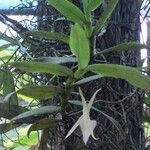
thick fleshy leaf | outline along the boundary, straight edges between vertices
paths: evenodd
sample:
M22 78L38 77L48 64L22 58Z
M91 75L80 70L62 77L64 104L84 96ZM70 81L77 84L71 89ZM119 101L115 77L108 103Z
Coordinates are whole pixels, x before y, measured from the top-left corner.
M67 0L47 0L50 5L51 5L56 9L62 14L72 21L75 22L82 24L87 22L85 17L81 10L73 4Z
M43 118L45 119L40 120L35 123L31 125L27 133L28 138L30 134L33 130L34 131L41 130L50 128L54 128L59 121L59 120L47 118Z
M107 19L109 19L118 2L118 0L110 0L110 3L109 1L108 5L106 9L102 14L97 22L95 27L93 31L93 35L94 35L98 34L100 30L101 30L105 23L106 23Z
M90 60L90 45L89 40L84 29L78 24L76 24L72 27L71 32L70 39L69 43L72 53L77 56L79 65L79 68L83 69L84 68L87 66Z
M74 57L43 57L39 58L36 58L32 60L34 61L41 62L45 62L55 64L62 64L66 63L77 62L77 59Z
M35 117L48 114L59 112L61 109L61 107L57 106L42 106L44 107L37 108L23 113L17 116L12 119L13 122L19 122L19 120L26 119L26 118Z
M119 51L117 52L128 50L136 50L148 48L147 49L150 47L147 45L134 42L129 42L127 43L122 43L115 46L111 47L107 49L105 49L99 52L95 55L95 57L99 55L111 52L114 52Z
M19 94L29 97L37 99L44 99L51 98L56 95L59 94L63 93L65 91L62 88L49 86L27 86L14 92L10 93L5 97L4 101L7 102L13 95L17 93L18 94Z
M92 75L94 76L87 77L80 80L74 83L74 85L79 85L87 83L100 78L103 76L100 75Z
M15 85L12 73L11 72L7 66L4 68L3 77L3 89L2 87L3 91L3 93L6 97L6 95L15 91ZM18 104L18 100L17 95L18 94L14 93L9 102L10 102L11 105L17 105Z
M94 64L96 65L91 65L86 68L87 71L91 71L98 74L103 75L105 77L111 77L123 79L127 81L131 84L139 88L143 89L147 91L150 91L150 77L146 76L136 69L132 67L122 66L123 65L106 64Z
M34 36L37 37L38 37L50 40L57 40L62 41L66 43L69 43L69 36L66 35L62 33L52 32L44 31L40 30L42 31L38 30L40 31L29 31L24 33L24 34L33 36L34 38Z
M71 70L68 68L64 66L59 65L50 63L37 62L31 61L25 61L21 62L16 62L9 64L12 66L23 71L35 73L50 73L56 75L65 76L69 76L73 77L73 73L72 70Z
M38 135L37 133L33 133L29 136L31 137L27 137L23 131L23 133L21 132L19 132L19 138L19 142L12 142L15 144L11 145L12 146L8 149L11 150L38 150L38 145L34 145L39 142ZM16 136L15 139L18 139ZM21 136L20 134L21 133Z
M89 2L87 8L88 11L93 11L99 7L103 2L103 0L89 0Z

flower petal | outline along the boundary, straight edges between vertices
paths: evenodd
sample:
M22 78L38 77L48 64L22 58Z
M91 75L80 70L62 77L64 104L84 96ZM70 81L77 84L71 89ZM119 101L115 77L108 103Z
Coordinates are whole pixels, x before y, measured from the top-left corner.
M67 134L65 138L65 139L69 137L79 125L81 123L82 117L82 115L73 126Z
M81 97L83 105L83 108L87 106L87 104L85 98L84 99L83 93L80 87L79 88L79 93Z
M98 123L94 120L92 120L85 118L84 119L84 115L82 121L81 119L80 127L83 135L83 139L86 146L88 140L91 134L92 136L93 132L93 131L97 124Z
M89 102L88 107L89 111L91 109L93 102L97 94L101 89L98 89L93 95Z
M92 132L91 136L92 136L94 140L98 140L100 138L97 138L94 136L94 132Z

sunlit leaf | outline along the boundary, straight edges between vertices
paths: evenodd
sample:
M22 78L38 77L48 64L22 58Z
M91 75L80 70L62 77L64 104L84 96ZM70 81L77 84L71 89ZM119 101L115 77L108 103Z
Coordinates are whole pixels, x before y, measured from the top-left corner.
M31 61L27 62L29 61L25 61L21 62L16 62L9 64L12 66L23 71L34 73L50 73L56 75L65 76L69 76L73 77L73 73L72 70L71 70L68 68L64 66L59 65L50 63L37 62Z
M98 34L100 30L101 30L105 23L106 23L107 19L109 19L118 2L118 0L110 0L110 3L109 1L108 5L106 9L102 14L97 22L95 27L93 31L93 35L94 35Z
M91 65L86 68L87 71L91 71L95 73L99 74L105 77L111 77L123 79L127 81L133 85L139 88L143 89L147 91L150 91L150 77L146 76L136 69L132 67L124 66L120 65L106 64L94 64L96 65Z
M76 22L82 24L87 22L85 17L81 10L73 4L67 0L47 0L50 5L51 5L61 13L69 19L74 22Z
M29 146L36 144L38 141L38 137L37 133L31 133L30 137L25 136L27 135L21 136L19 136L19 142L14 143L10 146L12 147L9 147L9 150L29 150Z
M49 114L59 112L61 109L61 107L57 106L42 106L44 107L37 108L23 113L17 116L12 119L13 122L19 122L19 120L25 119L31 117L37 117L37 116Z
M55 64L62 64L66 63L77 62L77 59L74 57L42 57L40 58L36 58L32 60L34 61L45 62Z
M148 48L150 47L147 45L134 42L129 42L127 43L122 43L115 46L111 47L107 49L105 49L99 52L95 55L95 57L99 55L111 52L114 52L119 51L117 52L128 50L136 50Z
M62 33L53 32L38 30L40 31L29 31L24 33L24 34L33 36L34 38L34 36L37 37L38 37L50 40L58 40L62 41L66 43L69 43L69 36L66 35Z
M71 32L70 39L69 43L72 53L77 56L79 65L79 68L83 69L84 68L88 65L90 58L90 47L89 40L84 29L78 24L76 24L72 27Z
M36 122L30 126L29 130L28 130L27 135L29 138L30 133L33 131L41 130L50 128L54 128L58 122L59 120L47 118L43 118L45 119L40 120L37 122Z

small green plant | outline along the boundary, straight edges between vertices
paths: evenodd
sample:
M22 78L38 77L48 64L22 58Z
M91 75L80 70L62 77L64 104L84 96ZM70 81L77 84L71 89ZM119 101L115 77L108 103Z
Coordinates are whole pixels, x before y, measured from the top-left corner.
M59 40L68 44L72 53L76 57L55 57L39 58L35 60L16 62L7 63L1 66L0 74L1 78L7 77L7 83L3 82L4 80L0 81L3 86L4 95L8 95L4 98L5 103L10 103L15 106L17 105L17 94L19 94L40 100L41 99L53 98L55 96L61 96L61 100L58 106L53 105L49 106L45 106L31 110L25 110L18 112L20 113L8 119L11 119L11 125L9 129L11 129L14 124L19 126L23 123L32 124L28 132L28 137L32 131L45 129L52 128L60 122L64 123L65 128L65 119L69 117L66 112L66 108L69 103L76 105L83 106L83 114L75 124L64 138L70 136L79 124L83 135L83 139L86 145L90 135L95 139L93 131L96 126L96 121L90 119L90 108L101 114L111 121L121 134L123 134L122 130L119 124L111 117L104 113L100 110L92 106L97 90L89 102L88 104L86 101L86 94L84 98L80 88L79 88L81 84L94 80L98 78L109 77L124 79L137 88L140 88L146 91L150 91L150 78L135 68L121 65L109 64L93 64L93 59L99 55L111 52L128 50L132 50L149 47L135 42L123 43L102 51L94 55L94 42L95 36L97 36L107 21L110 17L118 2L118 0L110 0L110 1L106 9L97 21L96 26L92 26L93 19L92 16L92 12L102 4L104 0L82 0L83 6L83 11L81 10L68 0L47 0L48 4L52 6L56 9L69 20L73 22L71 28L70 35L67 35L60 33L41 31L32 31L24 33L24 34L32 36L43 37L50 40ZM11 72L8 68L15 68L15 69L31 73L47 73L52 75L65 77L66 79L64 86L59 87L53 86L40 86L34 85L26 86L15 91L14 81ZM62 114L60 119L53 118L45 119L40 120L30 121L30 117L31 118L47 114L51 114L56 113ZM70 95L73 90L78 87L79 91L82 101L74 101L69 100ZM77 67L72 69L60 64L66 63L67 62L77 62ZM96 75L88 77L83 76L89 72L91 72ZM84 125L86 120L90 124Z

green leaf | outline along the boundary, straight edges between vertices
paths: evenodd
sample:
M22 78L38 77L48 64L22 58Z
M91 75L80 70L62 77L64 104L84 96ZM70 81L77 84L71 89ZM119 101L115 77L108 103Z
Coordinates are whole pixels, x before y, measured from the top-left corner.
M146 112L143 116L143 122L145 122L150 123L150 115L147 113Z
M91 65L86 68L86 71L91 71L98 74L103 75L105 77L110 77L119 78L123 79L127 81L131 84L139 88L143 89L147 91L150 91L150 77L144 75L139 71L136 69L132 67L129 67L120 65L108 64L94 64L96 65Z
M81 69L85 68L88 64L90 59L90 45L89 40L84 29L78 24L76 24L72 27L71 32L70 39L69 43L72 53L77 56L79 65L80 70Z
M144 103L148 105L150 105L150 97L144 97Z
M91 11L87 9L87 7L89 3L90 0L82 0L84 12L85 15L87 20L91 22L92 17L91 16Z
M17 91L18 95L19 94L33 98L39 99L43 99L50 98L56 95L57 94L59 94L65 91L63 89L58 87L44 86L27 86L29 87L25 87Z
M123 130L119 123L114 119L110 116L109 116L105 113L98 109L93 106L92 106L91 110L92 109L98 112L104 116L116 127L120 134L122 138L124 137L123 134ZM72 105L82 106L82 102L77 100L69 100L69 103L74 104Z
M94 80L98 79L102 77L101 75L92 75L94 76L87 77L80 80L74 83L74 85L79 85L84 84L88 82L90 82Z
M11 96L12 97L15 94L17 93L25 96L37 99L44 99L51 98L57 94L60 94L64 92L64 90L62 88L49 86L29 86L25 87L21 89L18 90L18 91L10 93L6 96L4 100L5 102L9 100Z
M86 24L87 22L87 21L84 15L80 9L73 4L67 0L47 0L50 5L51 5L56 9L62 14L72 21L76 23L82 24Z
M41 58L36 58L32 60L34 61L45 62L55 64L61 64L66 63L77 62L77 59L74 57L39 57Z
M14 67L23 71L34 73L50 73L56 75L65 76L69 76L73 77L73 73L72 70L71 70L68 68L67 67L55 64L47 63L37 62L31 61L27 62L29 61L24 61L22 62L18 62L10 63L10 65Z
M6 97L6 95L15 91L15 86L13 76L11 72L7 66L6 65L4 69L3 80L4 80L3 83L3 93ZM17 105L18 104L18 100L17 95L18 94L14 93L10 100L10 104L13 105Z
M4 81L4 73L1 69L0 71L0 87L1 87Z
M90 0L82 0L84 11L85 12L89 3Z
M147 49L150 47L148 46L147 45L134 42L129 42L127 43L122 43L115 46L111 47L107 49L105 49L99 52L95 55L95 57L99 55L111 52L114 52L119 51L117 52L128 50L136 50L148 48Z
M102 28L106 22L107 20L108 19L109 19L118 2L118 0L110 0L110 3L109 1L108 5L106 9L102 14L97 22L95 27L93 31L93 35L92 33L93 36L99 33L99 32Z
M43 119L38 121L30 126L29 131L28 129L27 135L29 138L30 133L33 131L41 130L50 128L54 128L58 122L59 120L47 118L45 118Z
M28 111L21 114L13 118L11 121L16 122L20 122L18 121L23 120L31 117L35 117L48 114L59 112L61 109L61 107L57 106L44 106L42 107Z
M87 8L88 11L93 11L99 7L103 2L103 0L89 0L89 2Z
M29 35L42 38L50 40L59 40L64 42L68 44L69 42L69 36L66 35L62 33L52 32L44 31L40 30L42 31L38 30L40 31L29 31L24 33L25 35Z
M19 142L17 142L12 145L11 146L9 149L10 150L29 150L29 145L33 145L38 142L38 137L37 133L32 133L30 136L30 137L25 136L27 135L19 136Z

